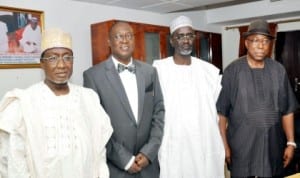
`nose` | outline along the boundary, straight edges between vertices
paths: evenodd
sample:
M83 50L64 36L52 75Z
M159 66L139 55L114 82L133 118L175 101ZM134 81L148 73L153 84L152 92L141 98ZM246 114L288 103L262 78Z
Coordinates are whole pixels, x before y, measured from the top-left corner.
M126 37L127 36L122 36L121 41L121 42L125 43L129 41Z
M263 48L264 45L262 41L260 41L257 45L258 48Z
M65 65L65 62L62 57L59 57L57 61L57 62L56 66L59 67L65 67L66 63Z
M188 43L189 41L189 40L186 36L183 40L183 42Z
M188 36L184 36L182 39L183 44L184 43L188 43L189 41L189 37Z

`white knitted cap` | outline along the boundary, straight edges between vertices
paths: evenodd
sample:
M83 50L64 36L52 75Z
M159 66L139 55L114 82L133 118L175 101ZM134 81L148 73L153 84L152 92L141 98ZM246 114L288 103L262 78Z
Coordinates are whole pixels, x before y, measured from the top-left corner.
M171 34L179 28L188 26L189 27L193 28L191 19L185 16L180 16L176 18L171 22L170 27L170 32Z
M67 48L71 50L72 50L72 40L71 35L58 28L52 28L46 30L42 33L42 37L41 48L42 52L43 52L48 49L56 47L60 47Z

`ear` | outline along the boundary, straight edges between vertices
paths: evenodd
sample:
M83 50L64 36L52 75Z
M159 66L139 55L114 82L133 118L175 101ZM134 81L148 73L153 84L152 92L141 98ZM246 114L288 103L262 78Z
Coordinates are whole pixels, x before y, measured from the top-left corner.
M172 47L174 47L174 38L173 40L172 36L171 34L169 41Z
M40 67L43 69L45 69L45 62L42 60L40 60Z
M110 48L111 46L111 41L108 37L107 43Z
M244 42L246 49L248 49L248 46L249 44L247 39L245 39Z

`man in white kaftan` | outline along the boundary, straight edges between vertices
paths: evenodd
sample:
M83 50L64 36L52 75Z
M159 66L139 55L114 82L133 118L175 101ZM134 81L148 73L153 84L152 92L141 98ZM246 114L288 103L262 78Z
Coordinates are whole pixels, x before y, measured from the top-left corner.
M224 178L224 149L218 126L218 118L215 104L221 88L219 70L209 63L190 56L194 37L194 32L190 20L186 17L182 16L171 22L171 44L175 49L175 53L173 57L169 57L161 60L155 60L154 65L157 69L164 97L166 113L165 114L165 124L163 141L159 152L160 174L160 178Z
M4 159L8 159L8 177L17 177L19 178L32 176L38 178L96 178L96 175L101 175L100 177L108 177L108 170L106 166L105 145L110 135L111 131L110 125L108 117L100 105L97 95L91 90L69 83L70 93L67 95L56 96L44 82L40 82L25 90L14 90L6 94L1 103L0 127L1 131L1 167ZM8 157L3 156L8 155Z
M40 52L41 40L41 29L39 25L38 24L38 19L35 17L31 17L31 19L29 19L29 23L25 28L22 34L22 38L20 39L20 43L22 47L24 52L31 53L36 53Z
M101 106L97 94L92 90L77 85L71 84L68 80L72 73L73 55L70 44L70 37L59 30L55 30L52 32L45 30L45 43L43 53L41 57L41 66L45 72L45 80L33 85L26 89L14 89L6 94L0 104L0 178L109 178L109 173L106 161L106 150L105 146L111 136L112 128L108 116ZM47 34L52 37L47 39Z

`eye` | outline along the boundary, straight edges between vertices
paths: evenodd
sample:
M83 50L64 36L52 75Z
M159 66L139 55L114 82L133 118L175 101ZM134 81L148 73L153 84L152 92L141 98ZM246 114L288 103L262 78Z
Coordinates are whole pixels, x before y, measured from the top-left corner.
M193 38L194 36L194 34L190 33L189 33L185 35L189 38Z
M265 46L265 44L269 44L270 40L269 39L266 39L262 40L262 42Z
M181 41L185 39L186 38L188 40L193 40L195 38L195 34L191 33L186 33L188 34L179 34L173 37L177 40L180 41Z
M116 34L114 37L114 39L118 41L123 39L125 37L121 34Z
M178 34L176 37L176 39L181 40L186 36L183 34Z
M53 63L57 61L58 60L58 56L51 56L47 57L42 59L44 59L51 63Z
M66 62L70 62L73 61L74 57L72 56L63 56L63 60Z
M255 39L246 39L251 42L253 46L257 46L261 44L264 45L268 45L269 44L271 40L269 39L259 39L253 38Z
M115 40L117 41L121 41L125 39L128 40L132 40L134 35L131 33L126 33L124 34L116 34L114 37Z
M127 40L131 40L133 38L133 34L129 33L125 35L125 36Z

